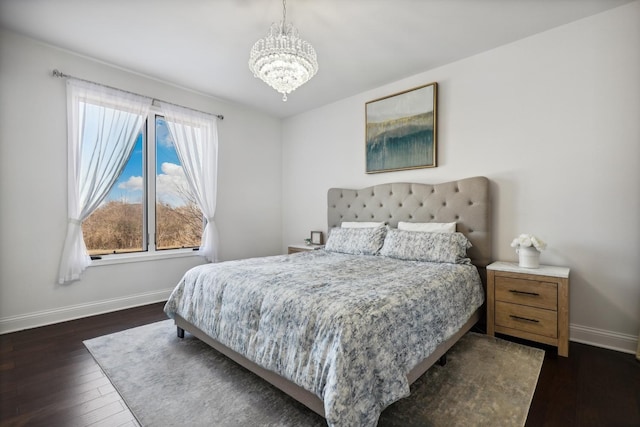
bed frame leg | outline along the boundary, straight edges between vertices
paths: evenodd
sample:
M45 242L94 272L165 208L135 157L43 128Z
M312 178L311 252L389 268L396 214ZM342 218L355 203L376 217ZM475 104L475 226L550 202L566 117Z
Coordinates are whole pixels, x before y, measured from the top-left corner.
M177 329L177 337L183 339L184 337L185 330L184 329L180 327L176 327Z
M444 355L439 358L437 362L439 366L445 366L447 362L447 354L445 353Z

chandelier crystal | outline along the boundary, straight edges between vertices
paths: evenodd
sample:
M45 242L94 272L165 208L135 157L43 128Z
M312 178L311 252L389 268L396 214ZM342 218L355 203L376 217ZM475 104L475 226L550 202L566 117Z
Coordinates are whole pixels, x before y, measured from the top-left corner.
M266 37L259 40L255 43L250 52L249 65L250 70L254 73L254 77L258 77L278 92L283 94L283 101L287 101L287 95L312 78L318 72L318 66L316 53L312 45L299 37L297 29L291 24L286 23L286 0L283 0L283 20L279 23L273 23Z

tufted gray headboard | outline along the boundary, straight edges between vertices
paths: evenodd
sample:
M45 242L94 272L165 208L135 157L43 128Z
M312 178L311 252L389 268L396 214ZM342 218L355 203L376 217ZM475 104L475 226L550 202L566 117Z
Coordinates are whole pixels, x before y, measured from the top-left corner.
M474 177L435 185L415 183L397 183L383 184L356 190L332 188L328 192L328 223L329 229L340 226L343 221L366 221L385 222L395 228L399 221L414 222L457 222L457 230L466 235L473 245L468 254L475 266L484 267L492 261L491 248L491 207L489 193L489 180L485 177Z

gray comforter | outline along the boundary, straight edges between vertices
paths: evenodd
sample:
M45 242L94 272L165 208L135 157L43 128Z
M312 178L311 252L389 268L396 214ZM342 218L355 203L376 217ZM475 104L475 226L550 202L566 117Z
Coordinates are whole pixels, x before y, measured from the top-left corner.
M187 272L174 290L165 307L168 316L179 315L218 341L265 368L274 371L322 398L328 426L375 426L382 410L395 401L409 395L408 372L461 327L484 301L482 288L477 269L471 265L404 261L378 256L354 256L318 250L291 255L249 259L198 266Z

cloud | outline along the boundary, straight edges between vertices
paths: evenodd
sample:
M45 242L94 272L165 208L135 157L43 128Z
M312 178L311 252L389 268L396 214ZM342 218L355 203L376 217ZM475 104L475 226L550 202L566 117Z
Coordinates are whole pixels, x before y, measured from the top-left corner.
M163 203L166 203L173 206L178 206L187 204L188 200L185 200L184 194L190 192L186 177L183 168L179 165L168 162L161 163L161 169L162 173L157 175L156 180L156 191L158 199Z
M161 173L156 176L156 191L157 199L161 202L175 207L184 205L190 202L185 198L185 194L190 194L188 183L183 169L180 165L168 162L161 163ZM119 189L131 192L143 191L144 187L144 181L142 176L132 176L126 181L117 185Z
M143 183L143 178L139 176L131 176L128 180L119 184L117 188L129 191L143 191L144 186Z

